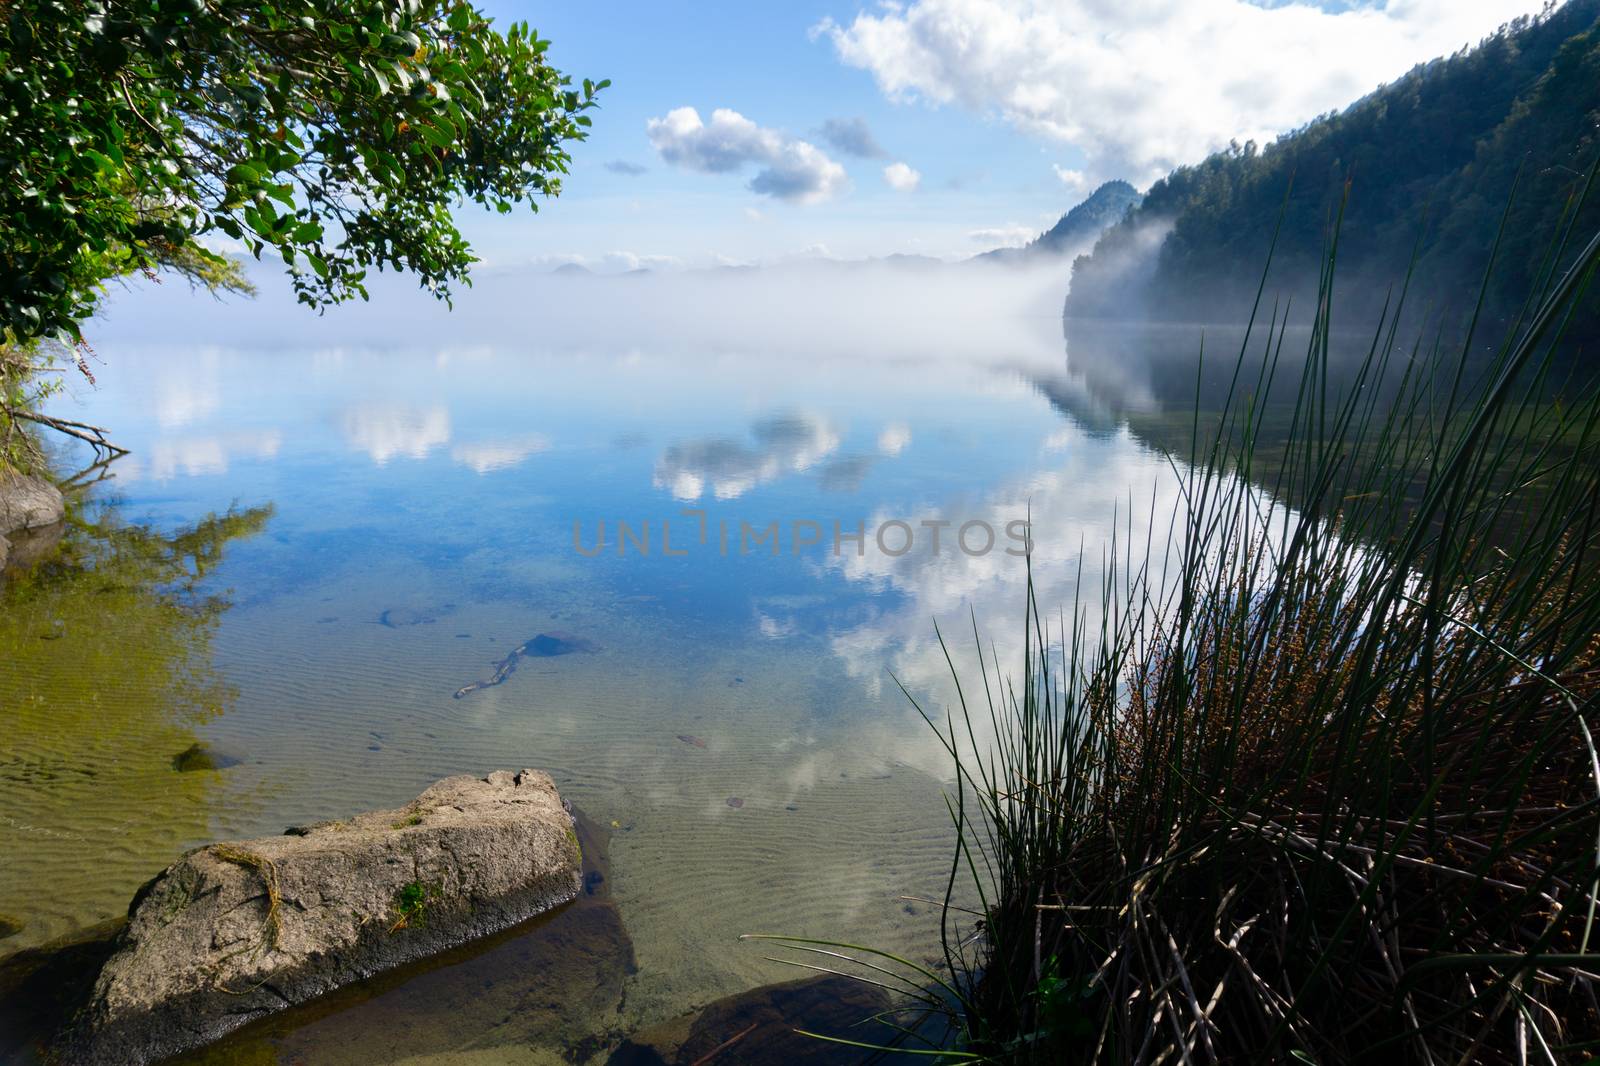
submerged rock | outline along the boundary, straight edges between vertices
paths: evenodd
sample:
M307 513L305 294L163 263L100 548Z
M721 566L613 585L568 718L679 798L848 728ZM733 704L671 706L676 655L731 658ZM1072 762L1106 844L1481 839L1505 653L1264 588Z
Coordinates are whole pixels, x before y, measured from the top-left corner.
M600 650L598 645L583 638L562 634L541 633L515 648L507 657L496 664L496 670L490 679L471 682L454 692L454 698L462 699L474 692L497 686L505 682L515 671L523 657L546 658L578 653L592 654Z
M182 772L190 772L226 769L240 764L243 760L238 756L197 742L173 757L172 762L173 769Z
M577 897L583 888L578 840L552 780L541 772L528 770L441 780L404 808L299 828L283 836L211 845L188 853L137 893L115 955L106 963L69 1042L69 1061L87 1063L147 1063L205 1044L246 1023L366 977L510 927Z
M62 493L50 482L35 477L0 473L0 570L25 571L54 549L64 530L65 503Z
M48 525L26 529L13 530L4 539L9 542L8 547L0 552L0 565L13 572L27 571L53 554L63 538L66 530L66 522L58 522Z
M424 609L402 607L385 609L379 616L378 624L393 629L436 624L439 618L452 614L455 610L455 604L446 604L434 609Z
M641 1031L622 1043L609 1058L606 1066L683 1066L715 1062L738 1063L748 1066L787 1066L791 1064L852 1064L867 1061L871 1052L799 1034L799 1030L871 1044L893 1044L898 1033L879 1018L891 1009L888 997L880 988L838 976L822 976L763 987L715 1001L696 1013Z
M25 924L19 919L0 912L0 941L17 935L25 928Z
M65 514L64 499L60 490L48 481L33 476L0 474L0 534L9 534L15 531L42 528L62 521Z

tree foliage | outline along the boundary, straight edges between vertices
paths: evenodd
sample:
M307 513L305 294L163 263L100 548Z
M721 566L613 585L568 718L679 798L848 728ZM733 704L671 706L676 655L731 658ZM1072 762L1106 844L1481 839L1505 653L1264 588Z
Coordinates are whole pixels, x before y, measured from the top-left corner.
M75 344L107 278L170 267L204 284L230 283L226 261L206 246L229 237L255 254L277 253L289 269L300 301L316 308L366 294L365 280L371 267L414 271L424 286L447 300L475 258L452 220L451 208L468 201L503 212L557 193L570 161L566 145L584 137L601 82L575 86L546 59L548 43L523 23L500 30L466 0L0 0L0 323L15 343L47 338Z

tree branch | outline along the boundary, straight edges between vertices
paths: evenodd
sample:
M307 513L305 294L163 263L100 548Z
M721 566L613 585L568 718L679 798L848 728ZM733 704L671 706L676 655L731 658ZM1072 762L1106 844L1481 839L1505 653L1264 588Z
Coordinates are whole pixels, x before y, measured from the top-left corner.
M79 422L72 421L20 410L7 409L5 413L9 418L26 420L88 443L98 451L103 451L114 456L127 454L128 450L113 443L108 439L103 428Z

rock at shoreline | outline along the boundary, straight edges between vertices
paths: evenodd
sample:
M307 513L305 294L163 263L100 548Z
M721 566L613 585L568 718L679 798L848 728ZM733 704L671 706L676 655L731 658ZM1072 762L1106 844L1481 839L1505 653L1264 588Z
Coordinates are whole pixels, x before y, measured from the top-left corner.
M878 987L844 977L830 975L765 986L715 1001L699 1011L634 1034L617 1048L607 1061L607 1066L684 1066L715 1062L740 1063L749 1066L844 1066L870 1060L864 1049L801 1035L796 1029L868 1044L892 1045L899 1034L880 1018L892 1008L888 996Z
M138 892L116 952L104 967L69 1042L69 1062L146 1064L207 1043L246 1023L380 972L507 928L576 898L583 889L578 840L552 780L539 771L440 780L406 807L292 830L280 837L217 844L191 851Z
M14 572L25 572L53 554L64 536L66 529L64 521L27 530L14 530L4 538L9 544L7 550L0 550L0 565Z
M51 482L35 477L0 473L0 569L26 570L51 549L60 536L65 513L64 497Z
M0 952L0 1063L35 1063L41 1061L41 1050L66 1025L87 999L98 971L111 954L125 922L119 919L99 924L44 945L9 953ZM42 1057L44 1062L71 1061L46 1052Z
M15 531L42 528L62 521L65 514L64 499L61 492L52 484L40 478L22 475L6 476L0 473L0 535L9 534Z

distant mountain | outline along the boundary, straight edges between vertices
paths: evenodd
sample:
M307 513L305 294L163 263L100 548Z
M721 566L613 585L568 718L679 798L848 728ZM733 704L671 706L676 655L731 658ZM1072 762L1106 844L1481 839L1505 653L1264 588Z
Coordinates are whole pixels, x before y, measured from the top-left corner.
M574 262L569 262L557 267L551 272L558 275L581 276L591 275L593 271L581 264Z
M940 269L946 265L942 260L924 255L900 253L894 253L876 260L867 260L867 264L876 263L881 263L892 268L918 270Z
M1123 180L1112 180L1101 185L1085 199L1061 217L1057 224L1023 247L998 249L976 256L977 260L1017 263L1033 260L1043 256L1070 254L1087 248L1109 227L1121 221L1142 199L1132 185Z
M1445 325L1457 328L1471 311L1514 186L1517 196L1506 223L1487 311L1503 323L1529 291L1600 148L1600 0L1573 0L1507 25L1475 48L1424 64L1337 114L1329 114L1263 148L1236 145L1193 166L1181 167L1151 187L1141 203L1102 235L1091 254L1076 260L1064 311L1070 320L1238 321L1248 314L1282 213L1266 301L1294 297L1300 322L1309 315L1332 221L1345 203L1338 250L1335 310L1345 326L1367 328L1417 256L1409 307L1446 312ZM1587 236L1600 226L1600 195L1591 195L1574 232ZM1590 309L1600 306L1600 292L1591 288Z

